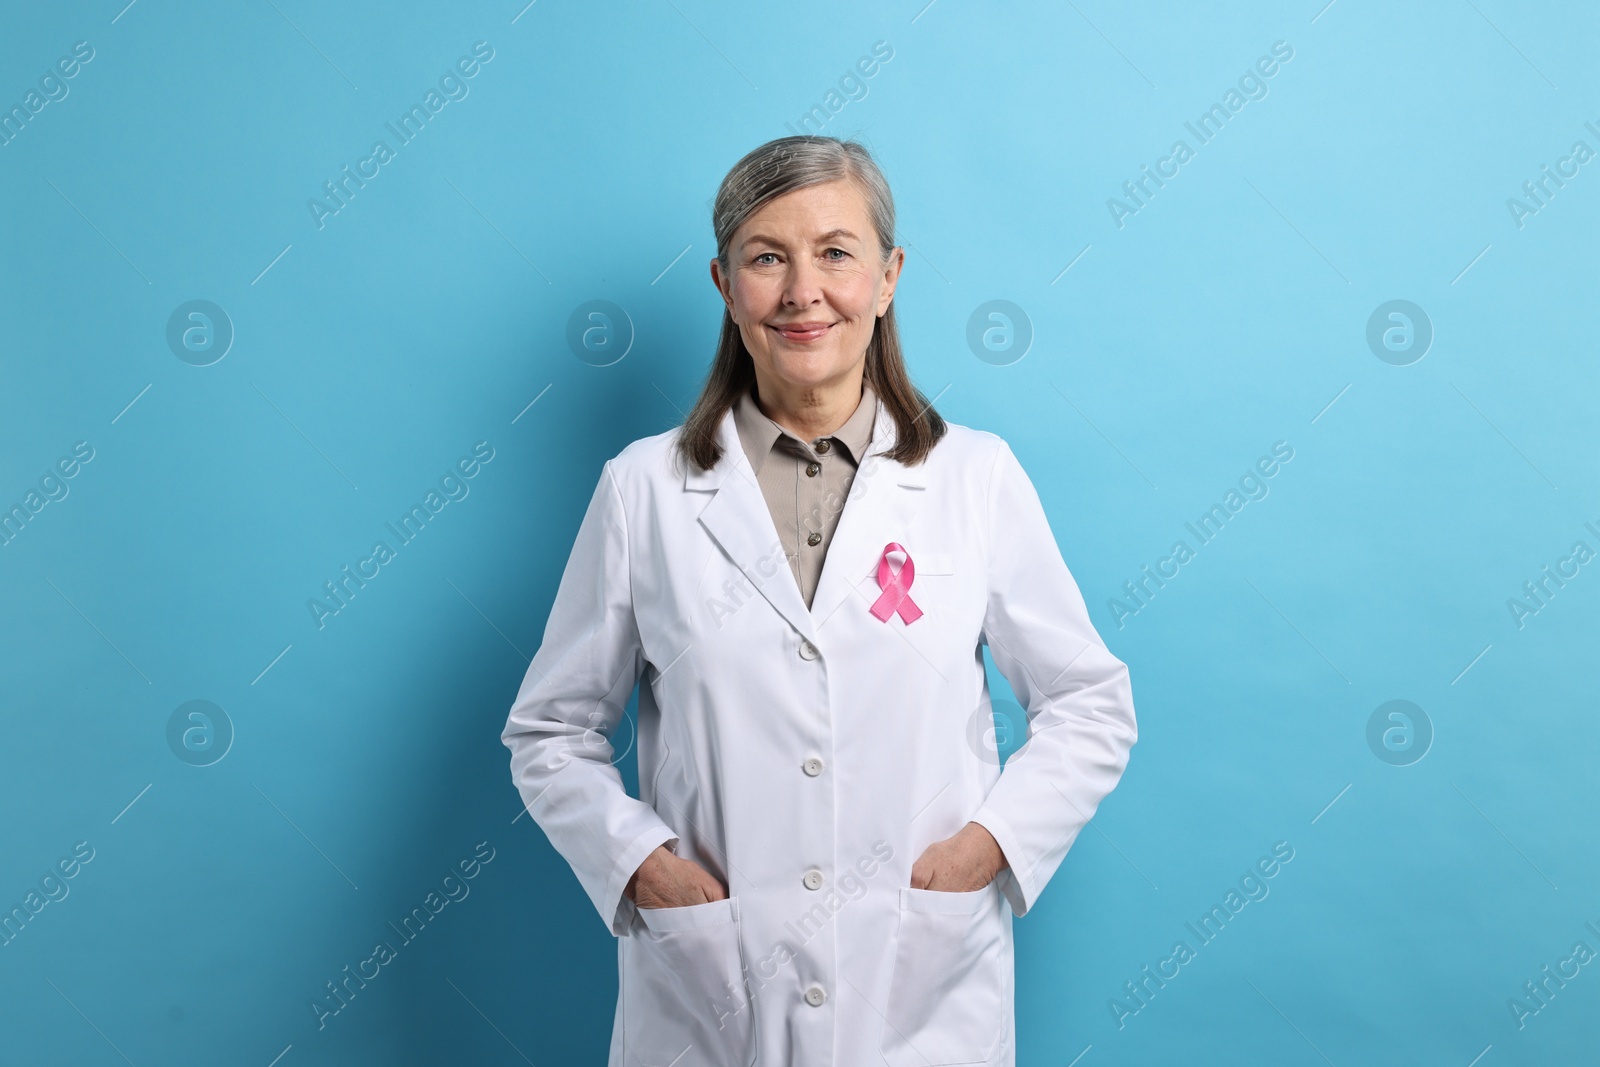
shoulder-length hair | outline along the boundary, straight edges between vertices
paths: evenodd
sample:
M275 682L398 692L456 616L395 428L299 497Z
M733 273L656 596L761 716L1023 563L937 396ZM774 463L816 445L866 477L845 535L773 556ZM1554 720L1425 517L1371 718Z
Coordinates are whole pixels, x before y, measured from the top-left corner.
M852 180L863 192L885 266L894 248L895 211L889 185L867 149L859 143L829 137L800 135L774 139L746 154L725 176L716 195L712 218L721 270L728 274L730 246L736 232L758 209L772 199L801 188L844 179ZM878 319L865 355L864 376L895 422L896 434L890 458L911 466L922 461L947 431L945 422L911 380L906 370L892 302ZM723 452L717 429L734 402L754 381L754 365L737 325L725 306L715 357L698 400L686 417L677 443L680 455L704 471L714 466Z

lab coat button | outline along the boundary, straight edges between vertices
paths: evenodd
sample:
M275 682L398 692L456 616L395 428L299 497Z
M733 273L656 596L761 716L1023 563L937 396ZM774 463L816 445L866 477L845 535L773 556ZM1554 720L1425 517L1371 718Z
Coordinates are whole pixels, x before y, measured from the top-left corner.
M802 765L803 770L806 775L814 777L820 775L823 769L823 761L817 758L813 757L805 760Z
M802 640L799 650L799 653L802 658L808 660L813 660L817 658L819 654L818 650L812 643L807 640Z
M811 869L805 873L803 880L804 885L811 890L815 890L820 889L824 881L824 877L821 871L816 869Z
M806 1002L813 1007L821 1006L825 1001L828 996L821 986L817 985L813 985L806 990L805 995Z

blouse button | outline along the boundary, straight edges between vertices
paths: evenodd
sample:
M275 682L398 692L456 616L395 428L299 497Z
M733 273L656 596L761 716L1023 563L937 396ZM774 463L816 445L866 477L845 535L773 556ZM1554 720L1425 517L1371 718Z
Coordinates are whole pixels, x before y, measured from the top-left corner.
M811 546L815 546L821 543L822 539L822 535L816 531L809 534L807 540L807 544Z
M821 465L813 460L807 464L806 471L807 476L814 477L821 471Z
M831 448L831 441L827 439L823 439L816 442L814 446L817 452L825 454L829 452Z

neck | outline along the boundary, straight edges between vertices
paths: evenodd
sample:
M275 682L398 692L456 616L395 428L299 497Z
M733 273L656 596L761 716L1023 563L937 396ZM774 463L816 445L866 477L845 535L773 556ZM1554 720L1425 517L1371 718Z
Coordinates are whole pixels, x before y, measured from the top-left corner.
M774 422L802 440L808 441L831 435L841 427L857 409L863 396L863 369L858 365L852 373L837 381L818 385L797 386L766 377L757 368L756 399L759 409Z

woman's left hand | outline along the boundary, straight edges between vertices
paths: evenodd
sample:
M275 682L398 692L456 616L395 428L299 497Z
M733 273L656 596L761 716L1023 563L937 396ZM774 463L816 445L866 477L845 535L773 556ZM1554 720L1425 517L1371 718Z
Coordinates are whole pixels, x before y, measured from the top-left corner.
M911 887L949 892L968 892L986 887L1007 864L1001 848L986 828L976 822L969 822L952 837L930 844L914 864L911 873Z

